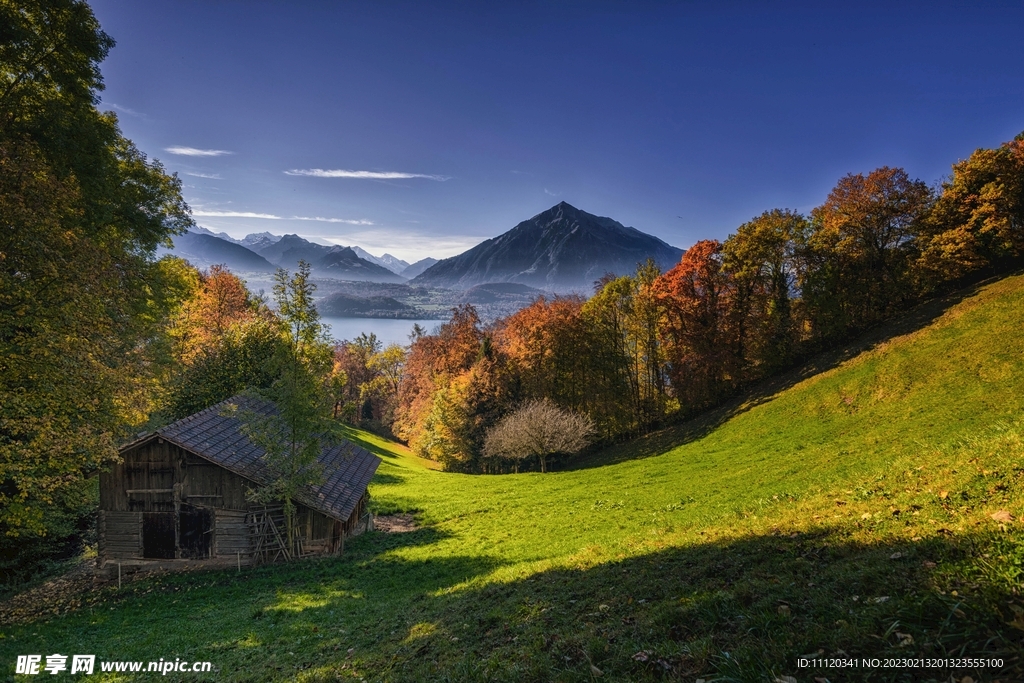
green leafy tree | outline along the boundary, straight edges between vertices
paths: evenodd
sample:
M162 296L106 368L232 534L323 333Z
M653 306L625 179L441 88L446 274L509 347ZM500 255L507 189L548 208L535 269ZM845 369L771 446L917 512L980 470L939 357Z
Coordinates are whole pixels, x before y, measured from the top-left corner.
M796 254L797 239L804 235L808 227L807 219L795 211L775 209L764 213L739 227L722 245L723 268L732 276L735 290L731 314L736 330L737 355L748 379L757 379L785 366L792 357L796 336L791 295L795 287L797 267Z
M98 66L114 42L100 29L87 3L77 0L0 1L0 429L0 533L6 540L59 534L57 517L80 514L88 487L83 482L116 457L117 438L143 422L152 406L154 360L148 342L157 336L186 286L177 270L154 260L156 247L192 224L176 177L167 175L120 134L115 116L95 109L102 83Z
M296 496L305 488L322 482L324 473L318 459L324 447L336 442L339 437L338 424L333 418L332 373L334 369L333 349L325 326L321 324L313 299L315 285L309 280L310 268L308 263L300 260L298 272L291 276L284 270L277 270L273 292L283 324L281 342L272 364L274 380L269 388L254 393L274 404L271 412L241 411L240 416L246 435L265 451L265 462L274 477L269 484L253 492L253 502L283 502L289 552L295 552Z

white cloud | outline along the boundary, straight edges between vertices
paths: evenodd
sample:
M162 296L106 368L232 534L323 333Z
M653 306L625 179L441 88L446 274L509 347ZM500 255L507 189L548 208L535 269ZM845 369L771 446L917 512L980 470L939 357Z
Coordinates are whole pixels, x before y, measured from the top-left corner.
M166 152L177 155L204 157L213 157L232 154L234 152L223 150L206 150L181 146L174 146L165 148Z
M398 228L379 228L366 232L352 232L336 237L324 237L330 242L344 246L357 245L372 253L388 253L412 263L428 256L436 258L445 258L459 254L483 241L485 237L462 235L447 235L440 238L435 235L413 230Z
M372 221L361 219L346 219L317 217L312 217L292 216L290 220L314 221L332 223L340 223L352 225L364 225L369 226L376 224Z
M250 212L226 211L215 211L193 210L193 215L203 217L245 218L250 218L274 220L281 220L282 217L270 214Z
M185 175L201 178L208 179L215 179L219 180L223 179L221 175L215 174L210 174L195 172L185 172Z
M289 216L282 216L271 214L253 212L193 210L193 215L200 217L229 218L245 218L271 220L295 220L370 226L375 225L372 221L361 219L348 219L321 217Z
M543 188L543 192L548 195L551 196L555 197L560 195L562 193L558 192L553 192L547 189L548 188Z
M450 176L397 172L381 172L334 169L294 169L283 172L288 175L327 178L373 179L378 180L403 179L411 179L420 178L443 182L451 178Z
M134 117L145 118L145 114L117 104L104 102L103 105L108 106L117 111Z

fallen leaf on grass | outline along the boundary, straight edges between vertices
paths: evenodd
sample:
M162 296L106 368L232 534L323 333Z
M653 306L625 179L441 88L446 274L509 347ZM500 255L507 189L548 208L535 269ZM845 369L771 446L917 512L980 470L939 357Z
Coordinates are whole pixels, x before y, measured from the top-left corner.
M890 559L895 560L902 558L903 556L901 552L895 552L890 555Z
M989 516L994 520L1001 523L1005 523L1012 522L1014 519L1012 515L1007 511L1005 510L1000 510Z
M870 598L867 602L874 604L880 604L885 602L889 600L889 596L881 596L877 597Z
M777 609L778 614L784 616L789 616L791 612L790 607L786 605L780 605Z
M949 492L947 491L940 491L939 495L940 499L944 499L943 500L948 498Z
M925 568L930 568L928 569L935 568L938 564L932 561L925 561L922 563Z
M592 663L590 666L590 670L593 676L598 677L603 676L603 671L594 665Z
M784 675L776 678L774 683L798 683L797 679L791 676Z

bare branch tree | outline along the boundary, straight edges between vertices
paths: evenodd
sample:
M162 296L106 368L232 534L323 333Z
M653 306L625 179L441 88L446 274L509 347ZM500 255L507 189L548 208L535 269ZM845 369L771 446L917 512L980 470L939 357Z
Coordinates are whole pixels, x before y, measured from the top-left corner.
M546 460L549 455L561 453L569 454L578 452L590 443L596 431L592 421L588 416L559 408L548 398L527 402L503 419L489 431L485 440L483 453L485 457L498 457L514 461L517 473L520 460L535 456L540 459L542 472L546 472Z

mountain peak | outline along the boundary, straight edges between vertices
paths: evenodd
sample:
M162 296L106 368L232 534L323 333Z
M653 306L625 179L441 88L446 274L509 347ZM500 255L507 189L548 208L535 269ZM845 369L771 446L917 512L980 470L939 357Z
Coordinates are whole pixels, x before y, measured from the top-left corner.
M479 284L500 282L517 283L548 290L586 292L590 290L595 280L610 272L621 275L634 272L638 264L652 257L663 269L675 265L683 252L659 239L611 219L590 214L563 201L506 232L482 243L458 256L442 260L415 278L415 284L466 289Z

